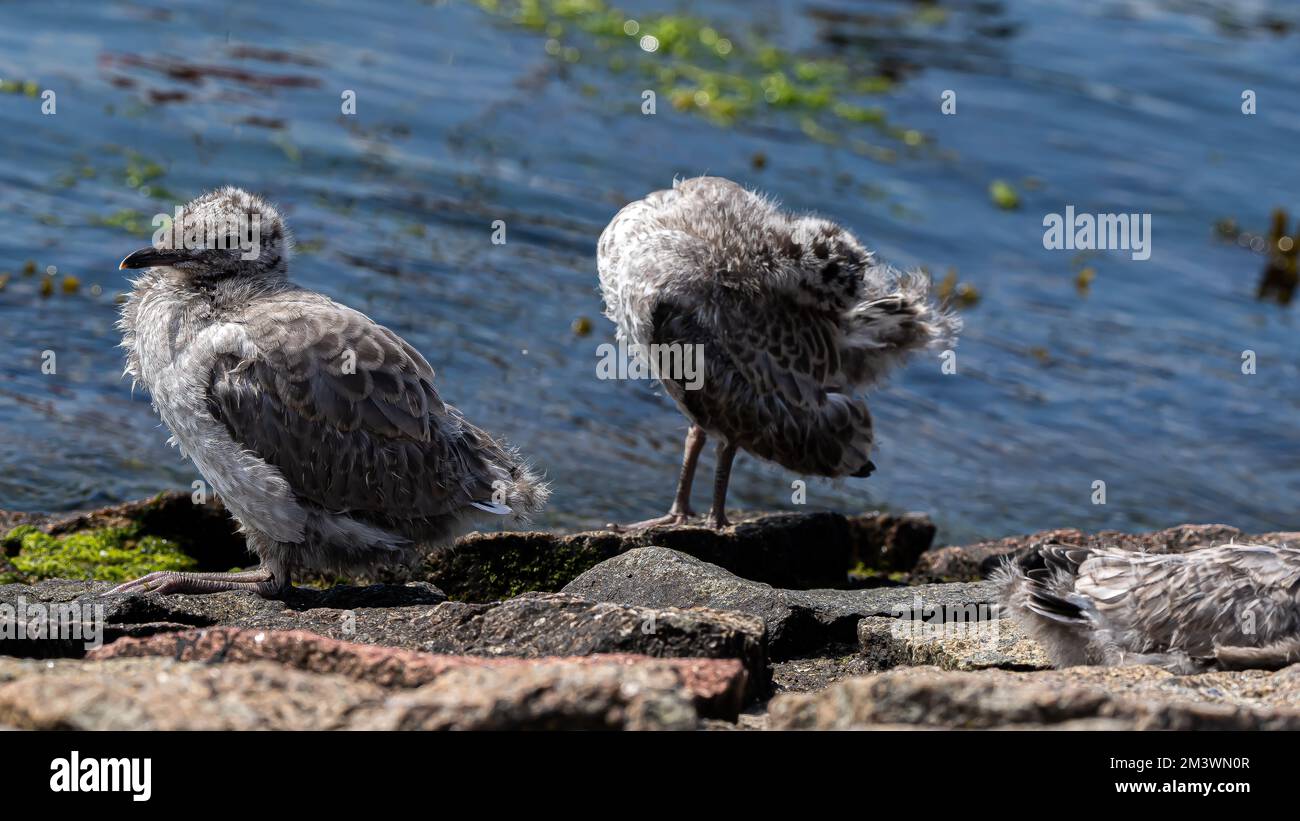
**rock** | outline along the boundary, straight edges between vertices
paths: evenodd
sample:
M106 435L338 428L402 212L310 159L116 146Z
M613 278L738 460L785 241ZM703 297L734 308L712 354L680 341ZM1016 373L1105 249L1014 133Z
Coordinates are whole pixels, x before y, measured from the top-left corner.
M75 603L85 613L102 606L105 641L124 635L147 635L201 627L225 626L261 630L304 630L339 640L453 655L534 657L622 653L678 658L736 658L746 667L750 696L765 693L769 677L762 620L734 613L625 606L583 600L572 595L531 593L504 602L481 604L447 602L440 590L426 583L333 588L325 591L295 589L283 600L267 600L249 592L227 592L209 595L103 595L110 585L96 582L45 581L35 585L0 585L0 603ZM31 657L82 656L89 649L84 644L18 641L4 648L8 654Z
M640 607L590 601L560 593L529 593L495 605L473 605L449 602L429 612L421 628L425 637L419 648L436 653L526 657L584 655L596 653L632 653L668 658L733 658L742 661L749 675L750 697L765 695L769 678L763 621L745 615L697 608L689 609Z
M851 564L887 571L903 572L912 570L922 554L930 548L937 529L927 515L919 513L898 515L871 513L849 517L849 524L854 534ZM796 587L803 586L771 583L775 586ZM810 587L829 585L806 585Z
M139 524L142 533L176 542L191 556L197 559L199 570L221 571L257 562L247 549L244 538L220 501L212 494L204 504L196 504L189 493L169 490L150 498L83 512L56 514L0 512L0 535L19 525L33 525L54 537L84 530Z
M770 704L769 725L772 729L860 729L894 725L937 728L1240 730L1300 729L1300 664L1276 672L1246 671L1177 676L1155 667L1077 667L1058 671L1020 672L993 670L950 672L931 667L911 667L842 681L816 693L779 695Z
M920 556L913 573L913 580L970 580L985 578L995 570L1006 556L1055 542L1091 547L1116 547L1155 553L1179 552L1234 541L1238 542L1256 540L1278 543L1290 541L1300 543L1300 533L1276 533L1250 537L1233 527L1219 524L1185 524L1155 532L1132 534L1106 530L1091 535L1072 528L1042 531L1024 536L1016 536L959 547L945 547L928 551Z
M985 577L997 567L1004 555L1054 542L1077 544L1087 537L1080 530L1067 528L1039 532L1025 536L1017 536L965 546L952 546L929 550L920 557L913 571L913 577L919 580L947 581L980 579Z
M531 729L694 729L699 719L673 665L653 658L632 665L621 661L547 659L514 664L453 667L419 688L388 690L376 684L336 674L306 672L266 660L235 664L205 664L150 657L40 662L0 659L0 724L25 729L124 730Z
M9 584L0 586L0 654L30 658L73 658L82 656L89 648L127 636L142 636L184 628L194 623L191 617L138 598L97 596L111 587L110 583L63 580L46 580L34 585Z
M502 532L488 534L472 533L458 540L452 547L433 552L414 570L413 577L428 581L444 589L457 601L486 602L507 599L528 591L558 591L570 580L587 569L625 549L623 535L610 532L597 532L560 535L541 532Z
M688 698L678 688L677 674L671 666L656 660L632 666L597 662L578 664L547 660L500 668L460 667L413 691L405 691L389 696L379 708L364 712L352 723L354 729L377 730L689 730L698 728L698 718Z
M112 625L80 620L60 623L60 632L35 632L34 624L0 616L0 656L10 656L41 659L52 658L80 658L91 648L126 637L143 637L185 628L184 624L159 623Z
M654 545L674 549L723 567L740 576L784 588L844 587L849 568L858 563L886 570L908 570L932 541L935 527L923 514L899 515L876 513L847 517L834 513L749 514L721 532L697 525L656 528L628 533L597 531L563 535L535 532L472 534L459 540L453 548L429 555L414 576L432 582L460 601L488 601L507 598L532 590L557 591L585 571L610 558L633 549Z
M89 648L125 637L140 637L197 627L228 625L307 627L323 619L343 620L346 614L361 608L376 609L433 605L446 601L446 595L427 583L362 587L341 586L322 591L294 588L281 600L267 600L249 592L230 592L200 596L104 595L113 586L109 583L66 580L45 580L33 585L0 585L0 604L14 609L18 620L37 624L46 619L64 626L62 634L33 638L34 629L27 629L28 638L16 638L16 629L0 620L0 653L29 658L80 658Z
M0 723L35 730L302 730L344 729L359 706L380 706L386 694L380 686L339 676L306 673L269 662L232 665L188 664L158 657L94 662L64 660L40 662L0 659L0 669L18 664L27 668L0 675L13 679L0 686Z
M118 658L163 657L185 662L232 663L271 661L306 672L342 675L388 688L412 688L422 686L451 671L466 667L507 667L533 664L526 659L437 654L333 640L307 631L267 631L220 627L185 631L141 639L123 639L89 652L88 661ZM685 692L701 716L734 722L744 702L748 675L739 659L669 658L654 661L657 665L671 669L677 677L677 687ZM564 658L566 665L619 664L632 668L652 660L648 656L615 654Z
M657 528L631 533L596 531L565 535L540 532L470 533L451 548L432 553L406 577L385 573L367 581L392 582L410 579L434 583L456 600L484 602L506 599L531 590L557 591L582 572L626 550L653 545L669 547L719 565L747 578L789 588L845 587L849 568L859 565L883 571L908 571L934 538L934 525L922 514L899 515L876 512L846 517L832 512L755 514L741 515L734 526L717 532L699 525ZM155 536L174 543L196 561L198 570L223 570L255 563L235 525L217 497L210 493L204 504L195 504L188 493L172 491L147 499L84 512L51 515L0 511L0 537L20 524L33 525L54 536L113 527L138 526L140 536ZM0 557L0 573L6 572L5 558ZM8 569L17 579L32 579ZM330 582L334 579L298 580Z
M698 607L739 612L761 618L766 626L772 658L782 659L814 651L831 644L856 642L857 621L867 616L913 617L913 610L945 609L993 616L994 588L990 583L956 584L850 590L787 590L741 578L718 566L664 547L637 548L600 564L566 586L564 591L587 599L653 607Z
M859 622L858 635L862 655L879 670L904 665L934 665L946 670L975 670L993 668L1017 670L1044 670L1053 667L1044 649L1024 632L1012 618L970 622L955 621L939 623L878 617L868 617Z
M823 655L777 661L771 663L773 690L778 693L789 692L805 692L821 690L838 681L856 676L879 672L880 668L878 663L873 662L858 652L856 647L846 645L832 649L828 648L821 651Z

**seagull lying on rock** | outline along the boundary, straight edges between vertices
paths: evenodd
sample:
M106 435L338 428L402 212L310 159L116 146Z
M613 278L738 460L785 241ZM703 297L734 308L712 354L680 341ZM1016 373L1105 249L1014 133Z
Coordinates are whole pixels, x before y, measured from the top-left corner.
M684 523L691 516L690 491L698 457L709 435L718 441L713 501L707 522L716 529L728 525L724 507L733 459L739 449L803 474L833 477L869 476L874 438L870 413L861 392L915 351L952 341L961 327L958 318L934 306L927 297L928 282L920 275L900 275L877 262L849 231L825 219L784 213L771 201L724 178L702 177L682 181L622 208L605 229L598 244L598 267L607 316L617 325L618 338L654 364L685 360L686 345L702 352L703 379L693 381L658 367L655 374L690 423L676 497L668 515L626 527L635 528ZM657 356L657 351L674 352L673 358Z
M185 231L126 257L119 268L143 270L125 304L120 321L129 374L148 391L174 442L194 463L244 529L249 547L262 561L257 569L240 573L157 572L118 587L112 592L202 593L246 588L268 597L289 586L295 568L344 574L410 563L426 549L449 541L484 518L521 517L542 507L549 491L514 451L470 423L434 390L434 371L418 351L392 331L358 312L287 280L291 238L276 208L239 188L228 187L199 197L182 209ZM251 223L257 247L250 251L228 232ZM202 237L199 248L188 239Z
M1092 549L1062 545L1045 545L1004 563L994 577L1001 584L1001 604L1045 647L1056 666L1153 664L1183 675L1214 669L1279 668L1300 661L1300 550L1282 546L1229 544L1170 554L1152 554L1116 549Z

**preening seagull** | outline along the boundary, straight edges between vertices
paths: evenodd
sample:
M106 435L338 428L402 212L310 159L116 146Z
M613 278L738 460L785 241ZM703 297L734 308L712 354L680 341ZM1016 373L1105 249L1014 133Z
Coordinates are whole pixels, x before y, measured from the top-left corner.
M1153 664L1183 675L1214 669L1278 668L1300 661L1300 550L1284 546L1229 544L1170 554L1153 554L1117 549L1093 549L1063 545L1046 545L1004 563L995 577L1001 585L1001 604L1045 647L1056 666Z
M172 434L172 440L193 462L240 524L261 566L242 573L153 573L114 589L175 593L248 589L271 596L290 584L294 569L347 573L408 563L430 547L450 541L485 518L521 518L543 506L549 491L515 451L468 422L457 409L441 400L434 387L434 371L422 355L395 333L361 313L288 281L291 238L276 207L238 188L228 187L198 197L183 208L184 231L126 257L119 267L143 270L124 306L120 323L129 374L150 392L154 407ZM256 253L247 253L230 232L250 224L258 227ZM189 236L205 240L194 248Z
M915 274L902 275L877 262L849 231L828 220L782 212L773 201L720 177L701 177L682 181L623 207L604 230L598 244L598 268L607 316L616 324L618 337L644 356L658 346L702 346L703 378L694 390L681 373L657 373L668 394L691 422L676 496L668 515L627 526L633 528L683 523L691 516L690 495L697 459L709 435L717 440L717 464L709 525L726 527L725 501L733 458L740 449L803 474L834 477L870 475L874 439L870 413L861 392L918 349L952 343L961 327L958 318L930 303L926 278Z

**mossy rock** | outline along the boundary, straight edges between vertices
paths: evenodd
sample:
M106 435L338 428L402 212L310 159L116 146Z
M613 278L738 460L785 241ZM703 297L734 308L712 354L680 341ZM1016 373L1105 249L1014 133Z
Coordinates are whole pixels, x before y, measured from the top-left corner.
M437 551L425 559L414 578L435 584L455 600L485 602L508 599L528 591L558 591L571 580L597 564L627 549L623 539L615 533L563 536L534 532L509 532L489 534L475 534L462 540L457 546Z
M196 568L196 560L182 551L176 543L156 536L142 534L139 525L131 525L84 530L61 536L53 536L29 525L16 527L0 538L7 559L0 566L0 583L31 582L49 578L125 581L159 570L187 570Z
M196 560L195 569L203 571L223 571L255 563L256 559L249 552L237 525L217 499L209 497L206 503L196 503L187 492L168 491L143 500L133 501L95 510L46 519L42 529L58 537L95 530L121 528L135 528L138 535L154 536L178 546L181 551Z
M453 546L431 554L414 573L414 579L433 583L457 601L487 602L511 598L529 591L557 592L587 570L626 551L648 545L669 548L720 566L743 578L789 589L840 588L862 584L848 575L854 565L872 568L885 576L877 584L887 584L904 575L933 540L934 526L923 515L872 513L849 517L830 512L790 513L749 513L737 515L733 526L717 532L698 523L631 532L593 531L566 535L537 532L513 532L467 535Z

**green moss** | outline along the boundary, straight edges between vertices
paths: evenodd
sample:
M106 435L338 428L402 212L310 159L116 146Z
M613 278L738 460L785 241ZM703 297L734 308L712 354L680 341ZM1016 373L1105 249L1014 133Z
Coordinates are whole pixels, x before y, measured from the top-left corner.
M558 591L579 575L619 552L621 543L615 538L576 538L558 543L553 539L532 534L501 534L474 540L453 550L438 551L427 557L417 577L435 584L454 600L480 602L506 599L531 591Z
M58 537L51 536L31 526L18 526L0 538L13 571L6 571L0 566L0 581L15 575L21 576L8 581L33 581L45 578L94 579L110 581L126 581L153 571L193 569L196 565L195 559L183 553L175 542L153 536L140 534L138 525L87 530Z
M481 583L474 589L458 590L456 597L471 600L507 599L532 591L558 591L579 575L599 563L602 559L582 551L555 551L548 554L541 554L529 549L508 550L492 555L482 571Z
M854 567L849 570L849 576L863 582L879 584L889 583L898 584L904 584L910 582L910 577L908 573L900 571L890 571L868 566L863 562L859 561Z

